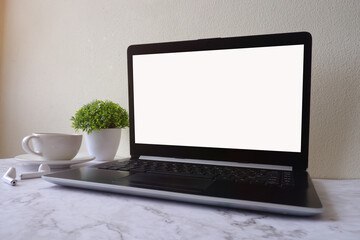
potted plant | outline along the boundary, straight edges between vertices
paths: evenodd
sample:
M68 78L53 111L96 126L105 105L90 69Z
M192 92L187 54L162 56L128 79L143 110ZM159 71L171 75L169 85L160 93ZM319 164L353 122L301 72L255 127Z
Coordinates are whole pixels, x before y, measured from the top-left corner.
M113 160L116 154L119 145L121 133L121 129L129 126L129 117L127 111L118 104L108 101L95 100L80 108L71 119L73 128L77 131L81 130L86 132L85 137L89 154L95 156L97 160Z

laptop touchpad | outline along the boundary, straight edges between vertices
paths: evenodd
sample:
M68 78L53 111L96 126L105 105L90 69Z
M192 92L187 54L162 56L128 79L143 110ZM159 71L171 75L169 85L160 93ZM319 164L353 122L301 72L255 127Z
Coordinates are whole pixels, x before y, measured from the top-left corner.
M207 179L192 177L175 176L164 174L137 173L120 179L113 182L117 184L132 186L135 187L151 188L154 189L175 191L174 190L189 192L201 192L207 189L213 182L211 179Z

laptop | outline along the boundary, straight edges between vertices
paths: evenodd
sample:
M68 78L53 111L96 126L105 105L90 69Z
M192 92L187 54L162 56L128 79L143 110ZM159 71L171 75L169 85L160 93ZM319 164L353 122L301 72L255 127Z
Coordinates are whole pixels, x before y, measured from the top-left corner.
M305 216L314 215L323 212L323 207L307 171L308 165L311 63L312 38L308 32L291 33L208 39L133 45L127 49L130 129L130 158L125 161L111 161L91 166L54 173L43 176L45 180L59 185L141 196L217 206Z

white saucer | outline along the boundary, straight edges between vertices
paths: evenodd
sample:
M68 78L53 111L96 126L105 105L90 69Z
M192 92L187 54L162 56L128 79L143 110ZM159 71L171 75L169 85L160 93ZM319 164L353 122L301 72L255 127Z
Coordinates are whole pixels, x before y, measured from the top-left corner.
M70 165L82 163L90 161L94 159L95 159L95 157L90 155L83 154L79 154L76 156L71 160L44 160L39 156L38 156L31 154L23 154L15 157L16 160L23 163L28 164L41 164L45 163L49 165L52 168L66 168L70 167Z

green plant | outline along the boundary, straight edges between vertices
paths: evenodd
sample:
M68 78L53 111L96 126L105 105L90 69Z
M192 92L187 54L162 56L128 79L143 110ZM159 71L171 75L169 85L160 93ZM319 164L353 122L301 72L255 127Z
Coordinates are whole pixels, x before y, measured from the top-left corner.
M111 128L124 128L129 126L129 119L127 111L120 106L120 105L107 100L105 101L98 100L94 100L80 108L70 120L72 121L72 127L77 131L82 130L85 132L90 133L93 131L98 131L102 129Z

